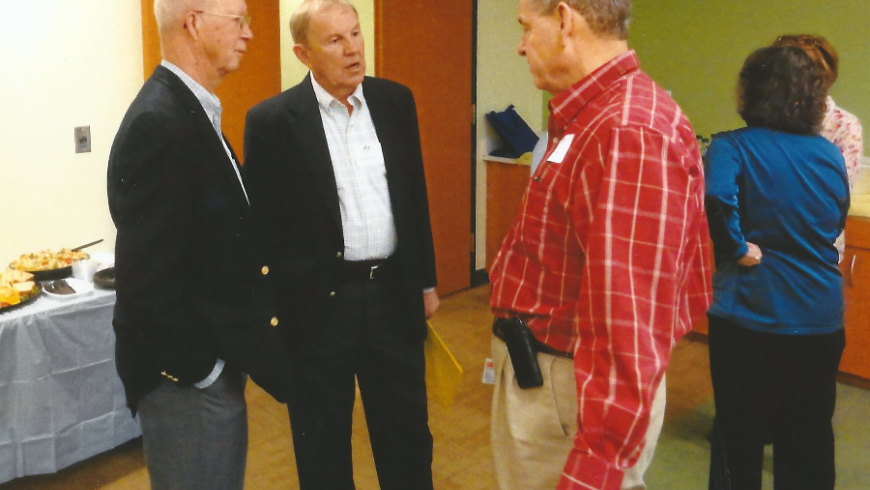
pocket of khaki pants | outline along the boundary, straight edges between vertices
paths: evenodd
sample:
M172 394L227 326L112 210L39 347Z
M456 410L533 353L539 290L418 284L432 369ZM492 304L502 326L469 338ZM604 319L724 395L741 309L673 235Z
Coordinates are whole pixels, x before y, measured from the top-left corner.
M491 342L491 356L493 363L493 368L496 374L503 372L504 364L507 354L507 348L503 341L502 341L493 335Z
M555 409L555 417L560 423L563 434L572 441L577 431L577 414L578 408L576 384L572 360L549 356L538 356L551 358L547 371L548 379L544 382L549 384Z

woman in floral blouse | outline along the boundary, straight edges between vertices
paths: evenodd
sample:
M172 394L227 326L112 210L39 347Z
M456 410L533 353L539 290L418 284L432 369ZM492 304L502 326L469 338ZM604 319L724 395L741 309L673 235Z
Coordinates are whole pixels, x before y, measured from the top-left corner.
M826 99L826 111L821 130L821 135L836 145L841 151L845 160L850 186L854 185L863 153L862 125L857 117L837 106L829 94ZM838 78L839 58L835 49L824 37L808 35L784 35L777 38L772 46L783 47L793 46L803 49L814 62L816 66L822 72L826 93ZM835 243L840 253L841 260L845 245L844 234L840 234Z

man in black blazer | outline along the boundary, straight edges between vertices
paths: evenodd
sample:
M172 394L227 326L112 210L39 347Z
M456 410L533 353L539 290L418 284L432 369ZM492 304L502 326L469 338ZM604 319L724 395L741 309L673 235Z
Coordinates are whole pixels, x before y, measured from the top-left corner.
M244 392L246 373L277 398L285 400L289 390L289 351L281 332L263 234L253 218L235 154L219 129L220 103L213 91L226 74L236 70L251 34L245 0L217 0L202 2L209 10L190 10L198 1L156 0L155 10L164 58L132 103L115 138L109 159L108 180L109 207L117 230L116 255L117 300L113 322L116 335L116 361L131 410L139 413L149 474L153 489L242 489L248 440Z
M427 317L437 309L435 264L415 104L408 88L385 80L365 77L364 47L356 10L347 0L304 1L290 20L296 55L312 72L298 85L256 106L248 113L245 139L246 177L255 214L268 218L276 277L299 376L299 394L288 404L301 489L354 489L351 461L351 424L356 378L360 389L381 489L431 490L432 439L428 428L423 351Z

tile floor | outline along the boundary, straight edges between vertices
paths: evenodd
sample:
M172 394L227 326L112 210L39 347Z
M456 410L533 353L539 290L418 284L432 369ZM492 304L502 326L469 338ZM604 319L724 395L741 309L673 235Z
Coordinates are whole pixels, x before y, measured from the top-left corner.
M488 286L483 286L443 298L442 307L432 322L465 370L453 406L443 406L432 401L430 408L431 427L435 441L435 487L440 490L494 490L489 447L489 407L492 388L481 383L483 364L489 349L491 317L488 310ZM668 405L665 423L654 461L647 474L648 488L652 490L698 490L706 488L709 452L707 438L713 419L712 390L710 384L707 348L703 338L690 336L677 345L668 374ZM298 489L286 410L251 383L248 389L250 441L246 489ZM149 488L139 441L132 442L53 475L24 478L0 485L0 490L124 490ZM870 452L870 390L851 384L840 383L835 421L837 442L838 490L865 490L870 487L870 464L867 457ZM360 405L355 412L354 457L358 490L378 490L377 482ZM772 464L768 454L764 489L772 489L771 474Z

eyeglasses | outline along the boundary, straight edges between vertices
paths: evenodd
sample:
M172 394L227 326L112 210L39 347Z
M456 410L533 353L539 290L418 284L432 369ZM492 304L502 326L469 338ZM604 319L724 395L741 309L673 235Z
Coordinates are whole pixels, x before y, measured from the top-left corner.
M195 11L195 13L204 14L223 17L230 18L235 20L239 23L239 27L242 28L246 26L250 26L253 18L249 15L236 15L217 13L199 10Z

